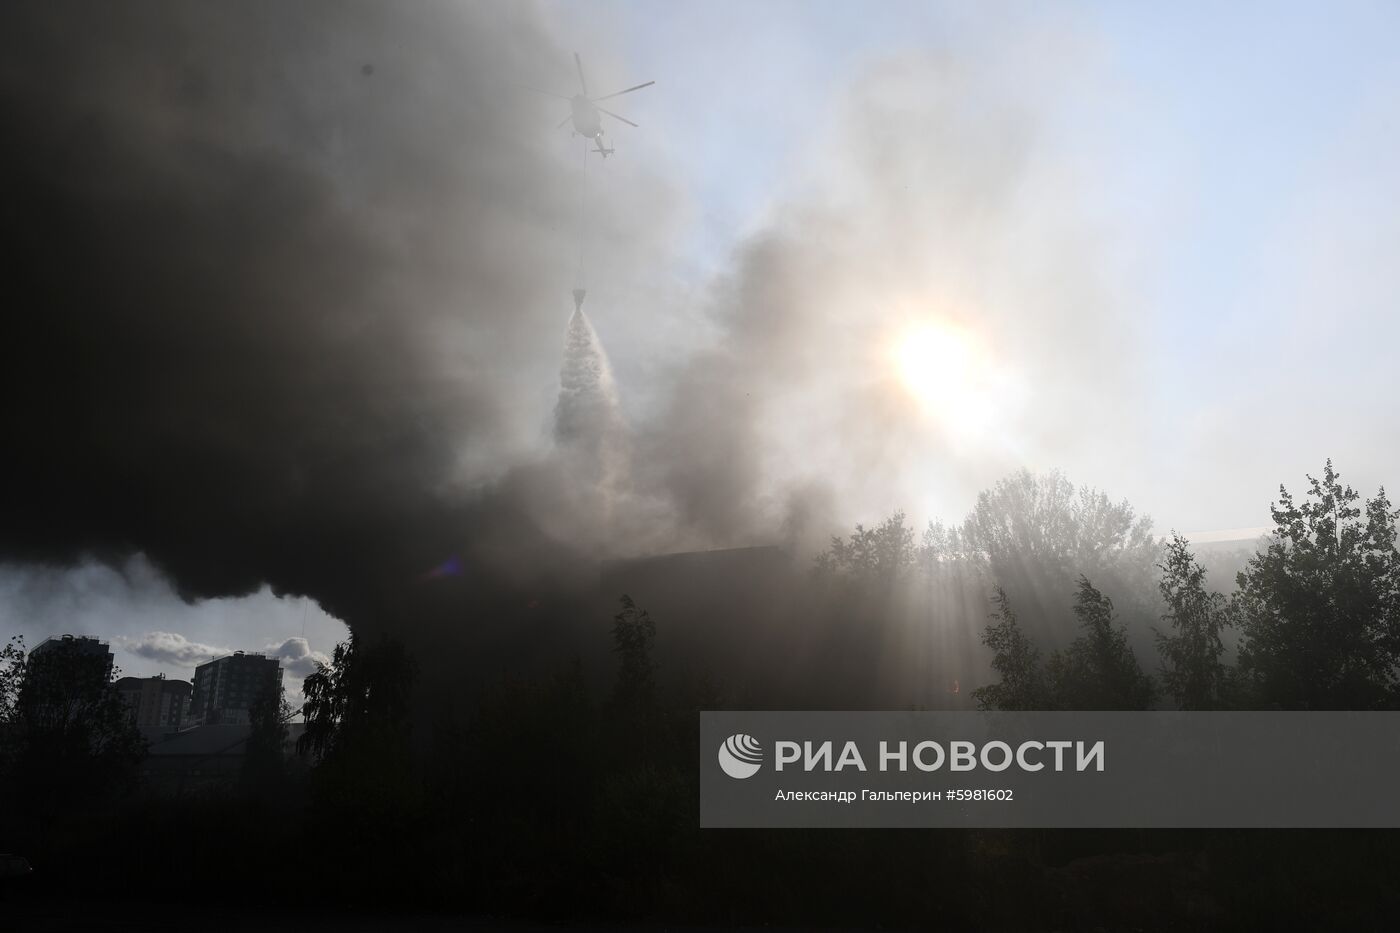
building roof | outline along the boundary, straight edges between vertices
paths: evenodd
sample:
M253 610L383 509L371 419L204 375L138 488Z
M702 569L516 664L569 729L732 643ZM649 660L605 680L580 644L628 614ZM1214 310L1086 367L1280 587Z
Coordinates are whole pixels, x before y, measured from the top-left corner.
M616 587L640 578L660 578L680 575L689 578L711 578L726 579L770 573L787 565L791 558L783 548L771 545L756 546L671 553L626 559L603 560L600 565L600 585L605 595L612 596L620 592Z
M252 652L236 651L231 654L215 657L198 665L197 668L201 668L227 661L236 660L259 661L277 663L280 667L280 663L277 658L269 657L260 652Z
M115 681L115 687L119 690L131 690L138 689L145 683L152 681L160 681L162 685L162 690L166 692L179 692L183 693L192 691L192 685L189 681L170 679L166 679L162 673L149 677L124 676Z
M240 756L244 754L246 744L252 730L250 724L204 724L173 732L158 728L142 728L141 732L148 743L148 754L153 757L182 756L214 757L219 756ZM303 723L288 723L288 743L293 742L305 728Z
M31 650L31 654L45 649L51 646L56 647L63 645L70 645L87 649L100 648L110 653L109 644L95 636L63 634L59 636L52 636L43 640Z
M148 754L152 756L189 756L242 755L251 729L249 724L215 724L197 726L172 733L161 729L142 729L148 744Z

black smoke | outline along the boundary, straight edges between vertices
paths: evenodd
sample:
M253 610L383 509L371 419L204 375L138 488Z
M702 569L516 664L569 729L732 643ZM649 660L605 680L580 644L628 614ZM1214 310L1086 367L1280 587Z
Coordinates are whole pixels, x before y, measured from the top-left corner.
M354 626L392 626L425 611L460 617L551 605L529 567L573 567L577 547L539 521L539 504L558 500L559 470L527 463L531 393L554 380L568 308L567 267L575 243L572 193L547 100L519 90L520 83L568 86L570 61L534 8L524 4L214 3L8 4L0 34L0 115L6 132L0 229L7 261L5 346L0 376L6 454L0 461L0 560L53 562L145 552L188 599L251 592L266 581L277 591L309 594ZM646 231L616 231L603 220L591 228L619 252ZM451 579L425 581L424 573L450 559L459 570Z
M985 253L1013 272L1044 258L1000 254L1024 214L1059 216L1035 197L1025 116L986 90L986 106L962 107L958 82L929 83L949 69L996 87L965 61L933 61L869 75L840 99L838 131L829 174L775 209L773 222L738 249L729 275L703 290L698 309L657 303L656 319L689 321L714 339L647 366L650 417L623 430L611 395L583 469L552 421L564 350L580 236L610 274L655 259L668 191L654 176L616 186L587 208L574 147L552 130L563 104L520 87L572 88L572 55L529 3L8 4L0 34L0 176L6 185L0 224L9 274L1 387L6 455L0 458L0 561L59 562L145 553L189 600L255 591L306 594L355 628L478 645L495 666L528 654L597 606L600 559L789 540L822 543L835 520L868 519L901 504L911 475L975 489L1006 467L1004 453L960 460L919 418L881 351L907 308L954 309L1007 343L1041 346L1070 319L1105 317L1079 290L1031 305L983 294ZM1085 267L1072 246L1055 246L1056 282L1076 282ZM870 105L893 117L867 133ZM1051 399L1059 377L1054 370L1036 384ZM910 112L909 87L934 87ZM1070 356L1034 350L1047 368Z

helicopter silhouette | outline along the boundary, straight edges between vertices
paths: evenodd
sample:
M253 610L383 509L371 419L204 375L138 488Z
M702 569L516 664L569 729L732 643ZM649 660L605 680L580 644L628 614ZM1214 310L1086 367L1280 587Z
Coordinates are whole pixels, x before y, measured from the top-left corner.
M615 152L615 148L604 145L601 116L605 115L634 127L638 124L610 110L597 106L599 102L613 98L654 85L656 81L650 81L619 91L597 97L590 97L586 80L579 55L574 54L582 92L571 97L535 88L529 89L549 96L567 100L570 105L570 113L561 120L556 129L561 128L572 122L574 136L581 135L595 143L597 152L605 158Z

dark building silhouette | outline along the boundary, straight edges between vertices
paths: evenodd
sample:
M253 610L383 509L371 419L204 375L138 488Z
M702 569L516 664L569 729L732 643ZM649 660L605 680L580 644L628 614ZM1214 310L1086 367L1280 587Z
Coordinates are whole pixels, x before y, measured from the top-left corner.
M666 677L706 682L733 708L859 709L916 704L929 709L964 709L972 707L971 688L986 681L987 672L975 666L978 629L944 622L955 610L921 604L918 590L928 584L916 578L878 589L815 573L811 564L781 546L757 546L668 554L603 562L600 568L600 595L608 615L618 612L618 598L625 593L650 614L657 627L652 656ZM604 671L615 670L616 658L601 658Z
M84 658L84 666L95 672L100 670L104 682L110 676L114 661L109 645L95 637L64 635L46 639L35 647L28 656L31 674L36 667L41 669L60 658Z
M55 716L66 719L71 712L99 700L109 685L113 668L113 657L108 644L94 637L65 634L42 641L28 654L26 675L20 699L23 707L41 718Z
M178 731L149 728L141 729L149 750L141 766L142 777L150 791L169 796L200 795L230 790L240 778L252 728L245 722L196 726ZM288 724L282 751L289 764L298 761L295 751L296 742L306 727L301 723Z
M115 688L131 710L133 722L141 728L177 729L187 720L192 691L191 683L180 680L168 680L161 674L148 678L124 677L116 681Z
M207 724L246 724L250 722L250 710L269 690L280 694L283 674L278 661L260 654L239 652L216 659L196 667L193 684L189 721Z
M754 546L666 554L635 558L602 561L600 568L600 590L607 597L627 590L639 600L658 604L671 600L692 606L698 594L721 601L750 595L751 590L785 578L791 570L791 558L782 548L775 546Z
M627 593L657 621L656 655L663 668L672 673L706 674L731 686L761 682L772 683L784 666L775 662L789 653L793 632L784 630L795 595L801 593L802 578L788 552L772 545L667 554L603 562L600 569L600 593L610 613L617 611L617 598Z

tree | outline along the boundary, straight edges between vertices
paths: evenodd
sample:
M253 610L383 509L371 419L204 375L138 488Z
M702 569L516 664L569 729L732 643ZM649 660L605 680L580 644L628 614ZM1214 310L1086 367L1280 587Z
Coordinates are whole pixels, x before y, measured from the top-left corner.
M11 776L20 752L19 698L24 678L26 653L22 636L15 635L0 651L0 788L4 787Z
M288 732L286 724L292 715L292 709L285 699L285 691L279 680L262 693L249 710L251 729L245 748L241 777L246 790L258 792L274 787L285 774L284 749Z
M1400 706L1397 672L1400 668L1400 556L1396 549L1396 516L1383 488L1361 508L1359 494L1341 481L1329 458L1320 479L1309 475L1309 492L1300 503L1281 485L1279 501L1270 506L1276 528L1268 548L1254 556L1237 578L1241 633L1240 664L1264 705L1293 709L1373 709Z
M146 754L146 742L135 725L125 702L113 687L113 678L120 672L110 665L110 655L90 653L63 642L41 653L24 656L22 643L15 639L3 650L4 668L0 675L0 704L5 705L5 772L15 798L28 800L27 814L49 826L60 809L71 812L132 788L138 777L137 767Z
M424 825L424 787L418 776L412 749L411 702L415 669L403 644L384 633L373 639L353 630L348 640L335 645L329 663L322 663L303 681L305 730L297 743L298 754L309 757L306 853L321 876L359 889L407 878L394 864L385 864L384 852L421 844Z
M992 667L1002 677L999 683L980 687L973 691L973 696L980 710L1039 710L1052 708L1039 652L1018 625L1015 613L1006 592L997 586L992 599L997 611L991 617L999 621L985 629L982 642L994 652Z
M334 815L351 808L360 827L373 827L358 842L393 836L412 818L421 799L421 788L414 778L411 742L411 700L415 669L402 643L385 635L373 643L354 633L347 641L336 645L329 665L321 664L303 683L305 731L298 741L298 754L313 756L312 786L315 798L337 831L349 832L349 822Z
M1113 501L1103 492L1086 486L1077 487L1057 471L1037 475L1023 469L997 482L993 488L982 492L963 524L959 543L961 550L1015 598L1032 635L1062 645L1072 638L1077 624L1061 600L1080 575L1091 575L1120 599L1129 618L1146 622L1156 616L1152 570L1159 551L1149 516L1138 516L1127 501Z
M1162 573L1158 587L1167 610L1162 617L1170 626L1169 632L1154 630L1162 660L1161 672L1164 686L1183 710L1217 709L1223 705L1227 670L1221 659L1224 651L1221 631L1232 624L1231 605L1220 592L1206 590L1206 569L1194 559L1185 538L1175 532L1166 547L1163 562L1158 565Z
M962 537L967 548L987 561L994 572L1028 564L1065 573L1083 573L1120 563L1140 564L1151 559L1156 551L1149 516L1137 516L1128 501L1113 502L1104 492L1088 487L1076 487L1057 470L1038 475L1023 469L997 482L991 490L980 492L975 507L964 522Z
M1123 710L1146 709L1153 700L1155 689L1151 678L1144 674L1127 642L1125 627L1116 624L1112 601L1093 586L1087 577L1080 576L1074 610L1082 632L1066 650L1053 654L1048 664L1048 674L1055 703L1059 708L1073 710Z
M26 653L22 636L15 635L0 651L0 726L7 725L15 721L20 692L24 677Z
M303 683L305 729L298 741L298 752L326 759L375 738L394 735L406 736L410 720L410 700L414 667L402 644L384 635L377 644L366 645L360 637L352 633L349 639L336 645L329 665L318 662L316 670Z
M857 523L854 533L847 539L833 536L830 548L818 557L818 568L825 573L842 575L865 582L873 582L890 585L914 565L917 557L913 529L905 525L905 514L898 510L888 519L871 529Z
M630 595L621 596L622 611L615 615L612 630L614 650L619 655L619 669L614 688L614 703L621 708L637 711L647 708L654 698L654 685L655 664L652 658L652 648L656 631L654 622L646 611L638 608Z
M962 529L956 525L946 525L940 521L930 521L922 535L918 552L918 560L925 565L938 565L957 564L965 559L967 549L963 539Z

